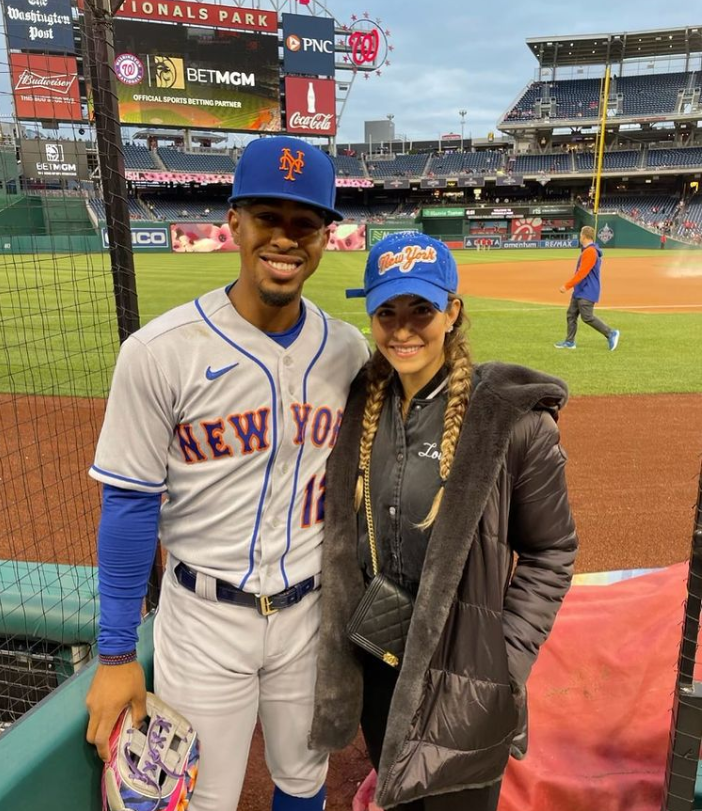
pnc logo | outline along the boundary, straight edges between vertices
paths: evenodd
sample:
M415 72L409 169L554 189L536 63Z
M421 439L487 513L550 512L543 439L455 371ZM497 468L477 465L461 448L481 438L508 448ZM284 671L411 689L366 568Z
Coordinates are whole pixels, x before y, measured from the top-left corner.
M292 34L287 37L286 42L286 47L291 51L296 52L300 50L302 46L301 38L294 34Z
M313 52L331 54L334 52L334 44L332 40L307 37L301 37L296 34L290 34L285 41L286 47L292 52L296 53L300 51L307 52Z
M288 173L284 176L284 180L295 181L294 173L301 176L304 165L304 152L300 150L296 150L297 157L293 157L293 155L289 148L282 148L279 166L280 171Z

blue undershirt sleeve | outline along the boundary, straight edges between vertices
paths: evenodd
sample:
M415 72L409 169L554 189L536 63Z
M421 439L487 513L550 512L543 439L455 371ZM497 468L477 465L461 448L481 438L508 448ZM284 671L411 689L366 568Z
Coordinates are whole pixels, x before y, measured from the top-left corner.
M98 646L101 655L114 655L127 653L136 649L137 629L141 621L141 610L156 549L161 498L161 493L144 493L104 484L102 513L98 533L98 586L100 601L100 614Z

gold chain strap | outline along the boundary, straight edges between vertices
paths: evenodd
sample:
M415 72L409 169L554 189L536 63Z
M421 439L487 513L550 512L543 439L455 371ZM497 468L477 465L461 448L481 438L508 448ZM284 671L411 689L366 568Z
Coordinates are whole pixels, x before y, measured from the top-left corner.
M365 510L366 514L368 535L374 578L378 573L378 558L375 540L373 522L371 510L370 495L370 476L369 471L370 463L364 468L364 476L363 483Z

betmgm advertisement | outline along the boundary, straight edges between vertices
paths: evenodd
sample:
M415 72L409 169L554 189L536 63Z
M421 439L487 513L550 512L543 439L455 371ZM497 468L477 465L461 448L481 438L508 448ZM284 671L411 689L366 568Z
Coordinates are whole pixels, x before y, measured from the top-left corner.
M277 35L124 20L118 19L115 23L115 72L121 124L269 132L281 131Z

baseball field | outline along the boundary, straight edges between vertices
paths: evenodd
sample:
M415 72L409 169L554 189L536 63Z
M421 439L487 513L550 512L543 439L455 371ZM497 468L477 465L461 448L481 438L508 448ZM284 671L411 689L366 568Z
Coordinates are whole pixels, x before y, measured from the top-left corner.
M463 293L470 320L469 337L475 361L498 360L529 365L566 379L572 396L560 419L563 446L569 456L569 488L581 542L577 569L581 572L666 566L688 557L702 442L702 252L605 250L600 317L622 332L618 349L609 353L605 339L581 325L575 351L554 349L554 342L564 339L567 296L557 292L573 271L576 250L486 252L456 251ZM0 258L1 327L4 350L0 355L0 468L4 489L0 526L0 558L86 563L95 562L93 533L98 511L98 488L87 476L117 345L108 256L47 257L19 256ZM170 308L237 277L239 255L233 254L135 255L141 324ZM368 321L361 300L344 298L345 288L360 286L365 253L328 253L305 293L331 314L348 320L367 332ZM368 771L361 747L332 760L329 811L347 809L358 782ZM246 811L263 808L270 789L258 737L242 807ZM74 501L83 506L75 515L66 514L65 505Z

